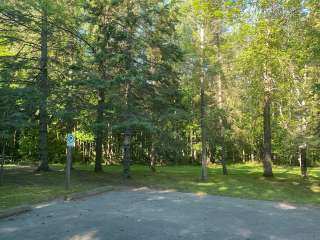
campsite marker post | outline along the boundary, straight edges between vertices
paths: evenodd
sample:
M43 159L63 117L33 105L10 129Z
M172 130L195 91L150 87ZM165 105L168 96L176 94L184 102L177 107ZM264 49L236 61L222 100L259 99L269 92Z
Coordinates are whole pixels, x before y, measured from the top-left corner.
M76 147L75 146L75 138L73 134L72 133L68 133L70 134L67 134L67 148L66 153L67 157L66 166L66 190L69 190L70 186L70 174L71 170L72 152L72 148Z

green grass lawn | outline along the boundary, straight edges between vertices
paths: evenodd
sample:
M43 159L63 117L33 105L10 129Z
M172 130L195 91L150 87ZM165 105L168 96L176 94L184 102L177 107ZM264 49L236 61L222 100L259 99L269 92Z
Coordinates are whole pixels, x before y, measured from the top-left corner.
M124 180L121 175L122 171L121 166L104 166L104 173L93 173L93 166L76 165L71 177L72 189L68 192L64 190L64 177L63 166L59 165L52 166L55 171L45 173L41 172L36 174L31 167L11 166L5 168L4 186L0 186L0 209L44 201L63 196L67 193L89 190L96 187L110 185L144 186L162 189L170 189L185 192L191 192L199 194L208 194L237 197L251 199L257 199L281 201L295 203L311 204L320 206L320 168L309 169L309 180L304 180L300 177L298 168L294 168L274 167L275 178L264 178L261 173L262 169L260 165L251 164L244 165L238 164L229 166L229 175L224 177L221 173L221 166L211 166L209 169L209 180L206 182L199 181L200 167L192 166L178 166L158 167L156 173L151 172L147 166L131 166L132 179Z

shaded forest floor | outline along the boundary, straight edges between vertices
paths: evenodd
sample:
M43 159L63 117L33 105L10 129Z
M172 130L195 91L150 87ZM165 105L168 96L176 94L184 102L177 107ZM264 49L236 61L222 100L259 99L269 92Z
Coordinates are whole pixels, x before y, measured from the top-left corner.
M176 166L158 167L155 173L151 172L147 166L142 166L136 165L131 168L132 178L128 180L124 180L121 175L122 171L122 166L105 166L103 173L93 173L93 166L85 165L75 165L75 170L72 171L71 180L72 186L70 192L64 191L64 186L65 176L62 165L52 165L54 171L46 173L36 173L33 168L26 166L5 166L4 186L0 186L0 210L25 204L41 202L63 196L67 193L85 191L97 187L108 185L116 185L141 187L143 186L160 189L170 189L183 192L190 192L202 195L207 194L253 199L280 201L294 203L310 204L320 206L320 168L315 168L309 169L309 180L303 180L299 174L299 168L283 167L274 167L275 178L267 179L261 176L262 166L254 164L237 164L229 166L229 176L223 176L221 173L221 166L211 166L209 169L209 180L206 182L199 182L200 166Z

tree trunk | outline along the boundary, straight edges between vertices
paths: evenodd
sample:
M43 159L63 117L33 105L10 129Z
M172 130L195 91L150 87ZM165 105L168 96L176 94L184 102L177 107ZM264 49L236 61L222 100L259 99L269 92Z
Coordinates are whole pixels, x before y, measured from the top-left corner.
M223 175L228 175L227 166L226 160L226 156L225 143L224 136L221 137L223 137L222 148L222 157L221 161L222 165Z
M242 162L245 163L246 161L245 155L246 157L245 151L246 150L242 149Z
M202 166L201 171L201 179L202 181L206 181L207 179L207 159L206 140L206 135L205 116L205 97L203 80L202 79L201 88L201 96L200 94L201 100L201 117L200 121L201 121L200 125L201 129L201 140L202 144L201 159Z
M126 128L124 132L123 151L123 177L127 179L131 177L130 174L131 155L131 131L130 126L126 126ZM128 125L130 121L133 114L132 109L133 111L133 103L132 88L130 80L128 78L128 82L126 84L125 101L126 109L125 114L125 118L127 122ZM131 54L129 54L129 59L132 59ZM131 67L131 62L127 64Z
M226 159L225 148L225 133L223 121L221 116L219 116L220 134L222 141L222 152L221 161L222 165L223 175L228 175ZM219 72L217 77L218 89L218 106L221 111L223 107L222 88L221 75ZM219 44L218 45L219 47Z
M39 87L40 95L39 118L39 156L40 164L37 170L40 171L49 171L48 158L48 116L47 109L48 87L48 71L47 67L48 63L48 23L47 8L45 5L42 12L41 27L41 47L40 70L40 76Z
M2 148L2 154L0 170L0 186L2 186L4 182L4 170L5 154L5 146L6 144L4 140L3 150Z
M193 139L192 128L190 131L190 144L189 142L190 146L190 153L191 163L193 166L194 162L194 156L193 143Z
M123 174L124 178L130 178L130 171L131 155L130 142L131 138L131 134L129 129L128 128L125 132L124 136L123 149L124 153L123 154Z
M232 151L232 162L235 163L235 153L233 148Z
M304 89L306 85L308 80L307 71L307 67L305 64L304 70L304 74L303 78L299 81L299 78L296 77L294 70L293 71L293 79L295 80L295 84L301 87L302 85L302 91L298 88L296 88L296 92L298 111L298 119L299 123L298 128L300 139L303 141L299 147L299 161L301 172L301 174L303 178L307 178L307 155L306 151L307 145L305 136L307 135L307 121L306 114L308 114L308 109L306 106L306 99L307 99L305 95L303 95L304 91L303 90Z
M223 175L228 175L227 167L226 156L225 141L224 132L224 128L221 117L220 120L221 133L222 141L222 156L221 161L222 165Z
M99 94L98 92L99 98L97 111L97 115L96 124L97 124L96 129L96 141L95 150L96 154L95 159L95 172L101 172L102 170L102 164L101 166L102 160L102 156L103 148L102 150L103 140L103 121L104 115L105 97L105 93L103 89L99 89Z
M213 29L215 29L214 37L217 50L217 63L219 71L218 72L216 77L217 83L217 94L216 94L218 109L219 107L220 112L222 112L223 108L223 99L222 78L222 64L220 51L222 30L223 26L223 20L220 18L216 18L216 19L212 21ZM226 159L225 138L225 131L223 121L223 119L221 115L219 115L219 123L221 143L222 150L221 155L221 159L223 175L228 175L227 168ZM223 3L220 7L224 10L224 6Z
M272 167L272 160L271 137L271 104L270 93L265 93L264 108L263 120L264 126L264 146L263 151L264 149L263 156L263 165L264 171L263 175L266 177L271 177L273 176Z
M222 161L223 171L223 175L228 175L228 173L226 161L226 153L224 145L223 144L222 153Z
M251 158L251 162L254 162L255 158L254 156L254 152L251 152L250 156Z
M201 165L202 163L201 172L201 179L202 181L206 181L208 177L207 176L207 153L206 144L207 146L206 139L206 127L205 122L206 112L205 91L205 73L203 63L203 57L202 59L202 66L200 81L200 118L201 138L202 147L201 152ZM205 27L201 26L200 33L201 45L201 49L203 55L204 47L204 41L205 35L204 28Z
M301 171L301 175L303 178L307 178L307 159L306 148L306 144L302 144L304 145L299 146L299 162Z
M150 159L150 167L152 172L156 172L156 162L155 155L154 142L152 142L151 150Z

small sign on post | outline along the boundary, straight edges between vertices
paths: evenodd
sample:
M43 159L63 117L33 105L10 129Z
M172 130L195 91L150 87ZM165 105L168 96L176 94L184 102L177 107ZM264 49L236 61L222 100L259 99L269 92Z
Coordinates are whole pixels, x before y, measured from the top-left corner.
M72 133L68 133L70 134L67 134L67 147L75 147L75 138L73 134Z
M67 140L66 138L67 144L67 150L66 155L67 153L66 171L66 189L69 190L70 186L70 174L71 170L72 154L72 148L75 147L75 138L73 134L72 133L68 133L70 134L67 134Z

